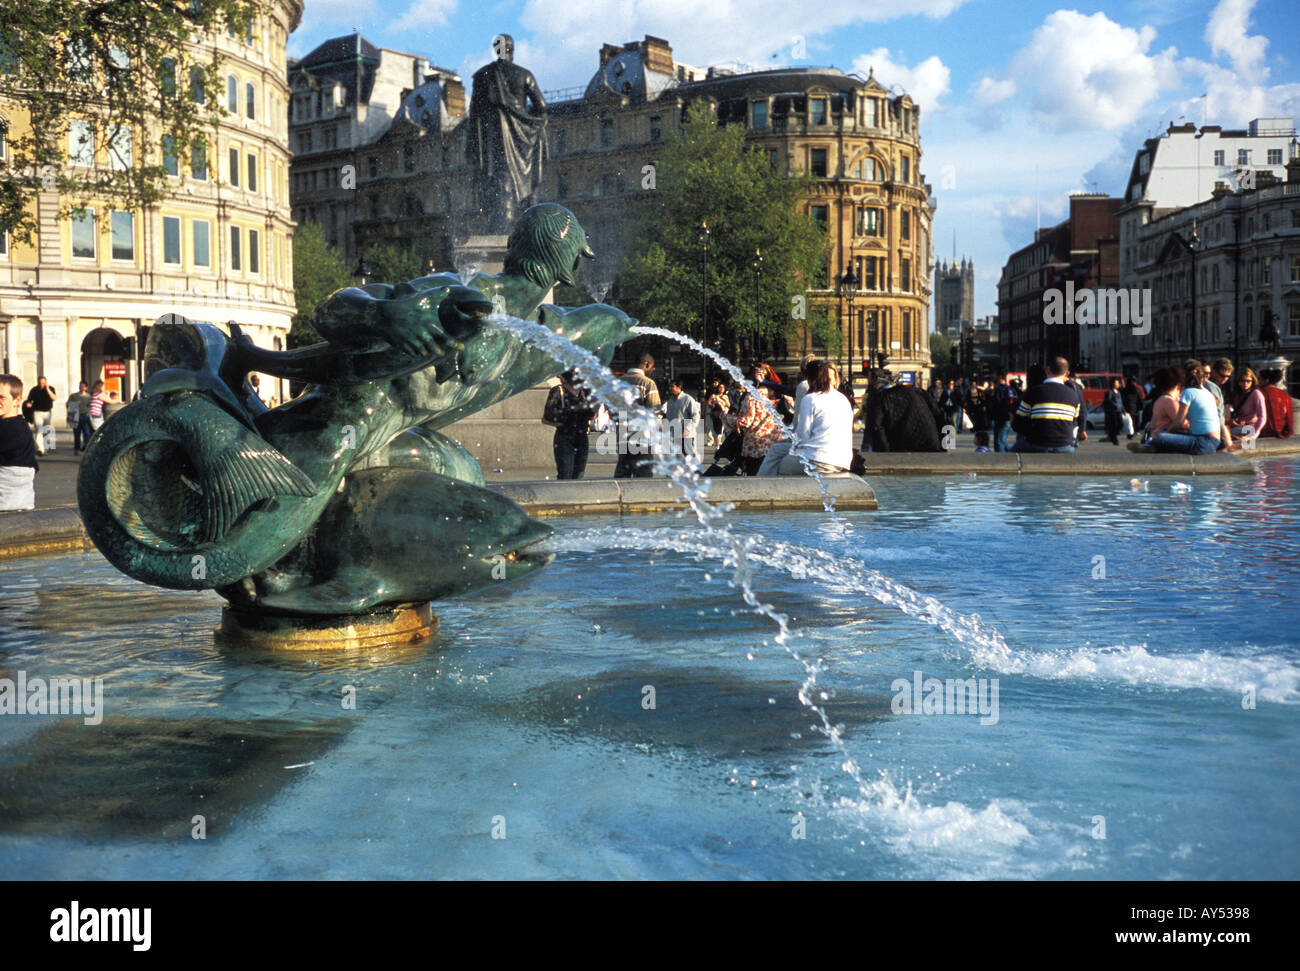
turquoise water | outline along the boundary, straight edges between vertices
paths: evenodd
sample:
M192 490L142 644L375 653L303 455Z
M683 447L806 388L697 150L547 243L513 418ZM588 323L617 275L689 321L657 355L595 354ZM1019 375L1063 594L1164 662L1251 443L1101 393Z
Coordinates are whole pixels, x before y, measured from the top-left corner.
M105 716L97 727L74 716L0 716L0 877L321 878L349 877L978 878L1299 878L1300 712L1300 559L1295 554L1300 505L1300 463L1268 461L1258 477L1189 478L1191 493L1171 493L1170 480L981 477L876 479L880 513L731 515L734 532L756 537L758 595L792 617L792 648L816 667L807 695L840 727L842 750L815 728L820 719L798 699L808 671L773 642L773 622L748 612L692 522L667 516L561 522L552 566L521 583L439 606L439 642L392 658L276 658L226 652L213 644L219 597L154 590L124 578L94 554L0 563L0 677L103 677ZM900 687L924 678L982 680L997 714L898 714Z

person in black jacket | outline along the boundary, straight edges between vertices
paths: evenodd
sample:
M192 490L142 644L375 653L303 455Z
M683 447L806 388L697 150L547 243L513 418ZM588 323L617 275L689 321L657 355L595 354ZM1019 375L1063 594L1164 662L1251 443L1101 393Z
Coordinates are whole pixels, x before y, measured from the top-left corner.
M877 388L867 399L864 436L869 435L873 451L890 452L942 452L941 429L944 423L944 414L929 394L911 385L879 386L888 383L890 377L887 371L878 375Z
M1016 406L1005 373L999 373L994 386L989 392L986 399L986 409L994 452L1008 452L1007 439L1010 428L1011 418Z
M1146 396L1141 386L1134 376L1130 374L1122 392L1124 410L1131 416L1135 433L1143 427L1142 417L1144 400ZM1131 433L1128 438L1134 438Z
M955 381L949 380L942 396L940 406L947 419L947 423L952 425L959 433L961 429L961 414L964 401L964 397L961 388L957 386Z
M1112 379L1103 401L1106 436L1106 440L1115 445L1119 444L1118 438L1122 425L1122 415L1125 411L1122 394L1120 378L1116 377Z
M35 501L34 480L38 465L36 457L36 445L28 424L21 415L23 385L19 377L9 374L0 374L0 511L20 511L33 510Z

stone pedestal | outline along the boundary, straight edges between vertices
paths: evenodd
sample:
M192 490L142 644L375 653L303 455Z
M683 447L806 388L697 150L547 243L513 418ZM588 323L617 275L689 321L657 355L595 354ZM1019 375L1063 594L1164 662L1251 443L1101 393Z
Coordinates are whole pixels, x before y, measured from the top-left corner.
M498 468L506 471L554 467L553 444L555 429L542 423L541 419L549 390L559 380L551 379L440 430L467 448L486 474Z
M502 272L508 239L506 235L476 235L468 238L465 242L454 247L455 270L462 273L469 265L484 273L494 274Z
M1278 386L1285 389L1288 370L1292 363L1288 358L1279 355L1271 357L1263 357L1253 361L1249 364L1255 371L1258 376L1264 369L1279 369L1282 373L1282 380Z

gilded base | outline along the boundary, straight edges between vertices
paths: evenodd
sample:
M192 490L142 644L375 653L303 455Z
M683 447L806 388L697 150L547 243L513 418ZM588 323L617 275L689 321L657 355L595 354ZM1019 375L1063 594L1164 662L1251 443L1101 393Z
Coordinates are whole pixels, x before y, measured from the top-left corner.
M367 614L312 617L273 615L241 610L228 606L223 609L221 624L216 633L217 637L231 646L277 651L336 651L411 647L426 642L438 632L439 623L431 608L431 603L403 604L389 610Z

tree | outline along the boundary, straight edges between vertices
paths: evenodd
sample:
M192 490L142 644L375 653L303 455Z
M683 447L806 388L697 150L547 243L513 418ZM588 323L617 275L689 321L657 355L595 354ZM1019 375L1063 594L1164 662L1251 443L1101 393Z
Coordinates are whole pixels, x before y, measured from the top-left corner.
M809 326L815 341L837 352L839 336L828 313L811 299L809 291L825 289L830 240L825 230L802 210L815 181L811 176L784 177L775 171L764 153L746 145L743 126L718 126L707 103L692 103L680 130L668 139L652 172L652 190L636 216L634 251L617 285L622 301L647 324L687 332L699 339L704 330L701 224L708 222L707 329L709 343L731 357L743 346L771 344ZM760 248L763 260L756 287L754 261Z
M0 172L0 230L28 242L38 226L35 200L37 191L58 191L61 201L60 217L83 209L94 200L129 210L159 201L165 195L167 174L197 157L205 158L225 102L215 44L201 47L195 41L219 29L246 35L262 8L262 0L103 0L29 0L4 4L0 11L0 107L5 109L0 128L10 147L9 169ZM91 152L98 165L72 165L75 157Z
M396 242L386 242L365 249L364 260L370 270L369 279L376 282L395 284L412 280L424 275L425 260L415 246Z
M306 222L296 230L293 242L293 275L296 309L288 339L289 347L300 347L323 340L310 325L309 318L318 304L336 290L354 284L339 252L329 245L320 226L312 222Z
M950 337L938 332L930 332L930 349L933 375L936 379L945 380L953 376L952 372L959 370L954 359L953 351L954 343Z

